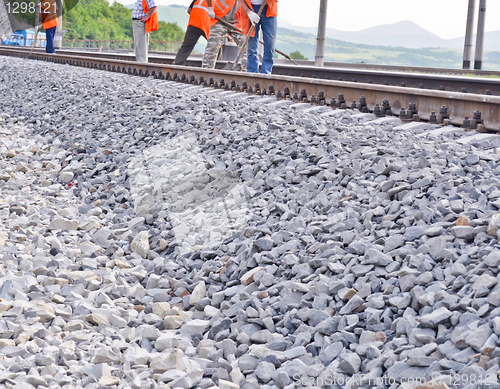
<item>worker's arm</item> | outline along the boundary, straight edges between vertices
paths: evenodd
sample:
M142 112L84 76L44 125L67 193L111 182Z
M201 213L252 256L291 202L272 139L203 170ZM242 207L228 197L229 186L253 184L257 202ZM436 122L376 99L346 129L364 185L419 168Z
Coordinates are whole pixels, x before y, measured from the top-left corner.
M208 15L210 18L215 19L215 14L213 10L212 1L213 0L207 0L208 10Z
M246 14L247 12L247 15L250 10L251 12L250 6L249 8L246 2L247 1L242 0L238 0L238 1L243 8Z
M243 8L247 15L251 22L253 26L254 25L260 21L260 17L248 6L245 0L238 0L238 1Z
M145 23L157 10L157 6L150 8L148 12L145 16L146 17L141 18L141 21Z
M193 0L189 7L188 6L187 13L190 14L191 12L195 2L197 1L195 0Z

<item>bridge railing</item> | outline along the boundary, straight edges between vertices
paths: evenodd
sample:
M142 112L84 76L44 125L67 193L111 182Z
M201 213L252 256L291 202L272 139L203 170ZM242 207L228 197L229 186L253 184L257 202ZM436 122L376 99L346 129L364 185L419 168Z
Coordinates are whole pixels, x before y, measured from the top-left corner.
M64 39L62 42L62 47L68 49L73 49L85 51L110 52L129 52L134 50L134 44L133 40L78 40ZM178 51L182 44L182 41L149 41L149 52L162 52L173 53Z

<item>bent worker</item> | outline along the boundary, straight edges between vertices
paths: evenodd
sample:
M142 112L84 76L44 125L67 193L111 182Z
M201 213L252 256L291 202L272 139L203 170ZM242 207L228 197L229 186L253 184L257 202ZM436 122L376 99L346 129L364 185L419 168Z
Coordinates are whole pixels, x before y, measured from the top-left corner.
M137 62L144 63L148 62L149 33L158 29L158 25L157 8L154 0L137 0L132 13L132 20L134 43L134 50Z
M56 29L59 24L56 4L55 0L43 0L41 3L41 22L46 34L46 53L55 54L54 39Z
M211 19L211 27L208 41L202 63L202 68L215 68L216 59L224 38L228 33L235 42L240 49L245 41L245 36L239 32L220 22L215 18L218 17L236 28L239 22L238 18L240 5L239 0L207 0L208 10L208 15ZM247 57L246 50L241 60L242 69L246 69L246 63Z
M206 0L193 0L187 11L190 15L183 43L176 55L173 64L176 65L184 65L199 39L202 36L208 41L211 25L211 21L208 15L208 6Z
M260 73L271 74L274 62L274 56L277 31L277 0L268 0L259 18L257 14L264 0L242 0L242 7L246 14L242 18L242 28L245 34L249 32L251 25L256 25L255 30L248 42L248 59L247 72L259 73L259 59L258 55L259 31L262 29L264 45L264 53Z

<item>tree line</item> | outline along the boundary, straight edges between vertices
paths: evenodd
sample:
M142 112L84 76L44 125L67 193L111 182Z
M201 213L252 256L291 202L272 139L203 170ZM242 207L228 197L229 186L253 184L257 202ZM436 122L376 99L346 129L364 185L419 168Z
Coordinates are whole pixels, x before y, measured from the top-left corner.
M67 31L64 39L105 40L133 40L133 36L131 18L132 10L115 1L111 6L107 0L81 0L70 11L64 14L63 23L63 29ZM150 34L150 40L163 41L182 41L184 37L184 31L175 23L167 23L163 21L159 21L158 30Z

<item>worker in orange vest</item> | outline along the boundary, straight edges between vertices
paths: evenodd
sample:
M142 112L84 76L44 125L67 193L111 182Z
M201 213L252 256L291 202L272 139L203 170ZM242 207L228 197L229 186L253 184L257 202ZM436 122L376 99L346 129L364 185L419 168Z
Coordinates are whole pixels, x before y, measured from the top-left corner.
M59 25L56 3L55 0L42 0L41 5L41 22L46 34L46 53L55 53L54 42L54 38L57 26Z
M271 74L274 61L275 44L277 32L277 0L268 0L262 13L259 18L257 14L264 0L241 0L242 7L244 11L241 21L243 30L246 35L249 32L251 25L257 26L248 42L248 56L247 71L254 73L259 72L259 59L258 55L259 31L262 30L264 45L264 53L260 73Z
M239 32L227 26L229 24L238 27L239 23L240 0L207 0L208 10L208 15L211 19L211 26L210 34L202 62L202 68L214 68L220 47L221 47L224 38L228 33L240 49L245 41L245 36ZM246 61L247 57L245 52L241 59L242 68L246 70ZM219 22L217 18L222 19L226 24Z
M190 15L183 43L176 56L173 63L175 65L184 65L199 39L202 35L207 41L209 36L211 26L211 22L208 16L208 8L206 0L193 0L187 11Z
M137 0L132 13L132 21L134 41L134 50L137 62L144 63L148 62L149 33L158 29L158 25L157 8L154 0Z

